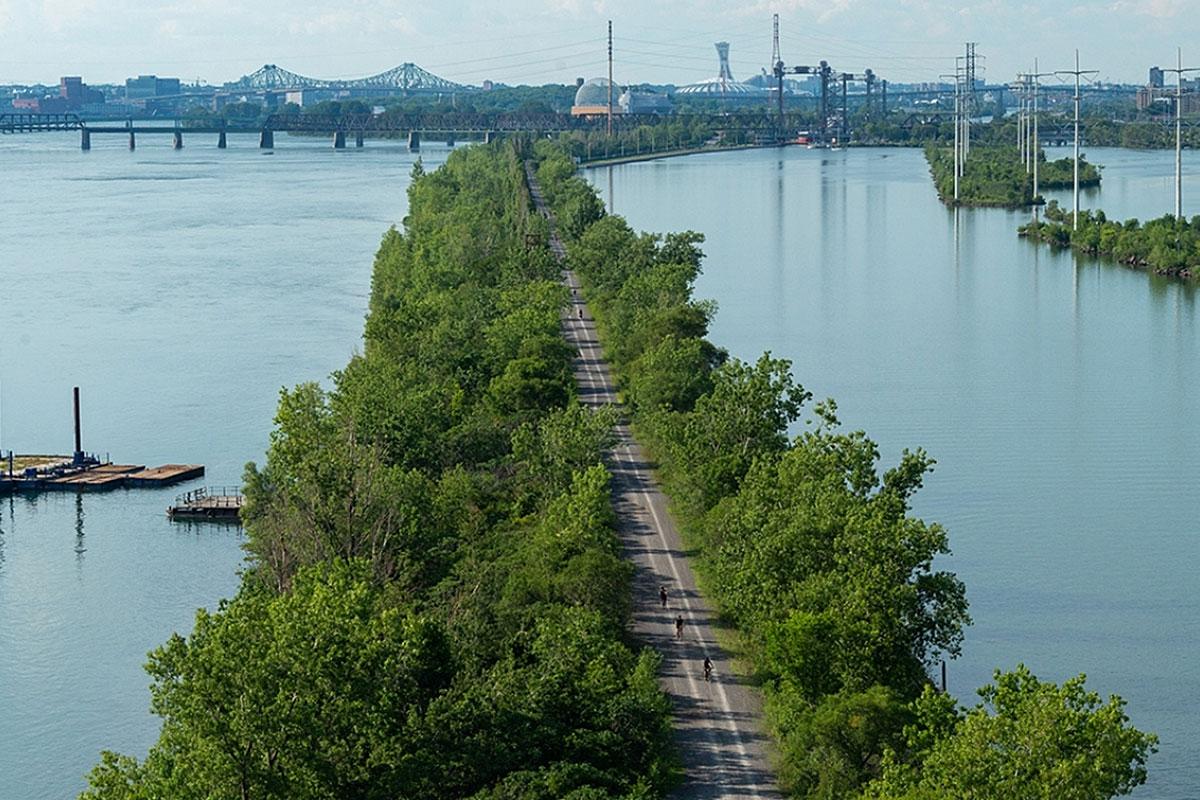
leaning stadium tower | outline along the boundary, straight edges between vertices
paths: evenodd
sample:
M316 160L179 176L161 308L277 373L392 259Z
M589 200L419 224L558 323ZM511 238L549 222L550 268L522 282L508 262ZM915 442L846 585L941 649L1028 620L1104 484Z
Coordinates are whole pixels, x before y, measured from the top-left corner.
M724 41L715 43L719 59L719 71L718 80L722 85L722 89L727 89L728 85L734 83L735 81L732 75L729 63L729 43Z
M723 41L715 43L719 59L719 71L716 77L703 81L678 88L675 93L682 95L719 97L724 98L743 98L766 93L757 87L738 82L733 78L729 62L729 43Z

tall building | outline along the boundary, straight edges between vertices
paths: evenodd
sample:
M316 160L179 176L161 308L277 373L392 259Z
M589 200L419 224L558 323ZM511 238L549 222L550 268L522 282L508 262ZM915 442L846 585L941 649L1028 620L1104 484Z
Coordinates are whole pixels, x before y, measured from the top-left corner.
M84 103L84 85L81 76L65 76L60 78L60 97L64 99L68 108L77 108Z
M1164 74L1162 69L1157 66L1152 66L1149 71L1149 86L1152 88L1164 88Z

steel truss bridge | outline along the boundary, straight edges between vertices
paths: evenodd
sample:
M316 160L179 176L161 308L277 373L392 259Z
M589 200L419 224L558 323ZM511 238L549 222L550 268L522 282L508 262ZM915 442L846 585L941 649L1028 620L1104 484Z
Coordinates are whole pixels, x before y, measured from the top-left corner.
M271 64L266 65L234 82L225 84L223 89L227 91L248 91L252 92L315 89L350 89L403 91L417 93L449 93L475 91L474 87L469 87L453 82L429 72L411 62L407 62L389 70L364 78L344 80L324 80L301 75Z

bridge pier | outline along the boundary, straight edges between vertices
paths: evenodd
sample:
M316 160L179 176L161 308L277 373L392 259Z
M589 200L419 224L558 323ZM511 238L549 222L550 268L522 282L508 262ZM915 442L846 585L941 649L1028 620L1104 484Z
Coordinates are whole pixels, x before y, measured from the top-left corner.
M446 136L445 144L449 147L454 147L455 143L455 136L451 133Z
M218 134L218 138L217 147L220 149L227 149L227 136L225 130L221 130Z
M273 149L274 145L273 131L268 129L262 129L260 133L260 141L259 145L260 149Z
M355 134L355 148L362 148L364 145L364 134L360 131Z
M182 131L178 130L173 132L173 149L178 150L183 149L183 138Z
M484 144L490 144L495 140L497 136L496 132L490 130L485 132L484 137Z
M334 132L333 139L333 149L344 149L346 145L345 136L345 132L339 130Z
M128 135L128 146L130 151L136 150L136 145L135 134L131 129Z
M420 140L421 142L420 132L416 130L412 130L409 132L408 143L408 147L410 151L420 151Z
M91 148L90 131L85 128L81 129L81 149L88 152Z

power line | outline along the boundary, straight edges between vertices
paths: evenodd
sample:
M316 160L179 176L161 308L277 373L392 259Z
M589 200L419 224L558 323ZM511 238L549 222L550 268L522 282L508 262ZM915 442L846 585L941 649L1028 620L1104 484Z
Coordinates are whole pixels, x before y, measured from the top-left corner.
M1065 76L1070 75L1075 77L1074 108L1074 137L1073 204L1073 230L1078 230L1079 204L1080 118L1080 76L1097 74L1098 70L1080 70L1079 65L1079 50L1075 49L1075 70L1058 70L1058 74Z

